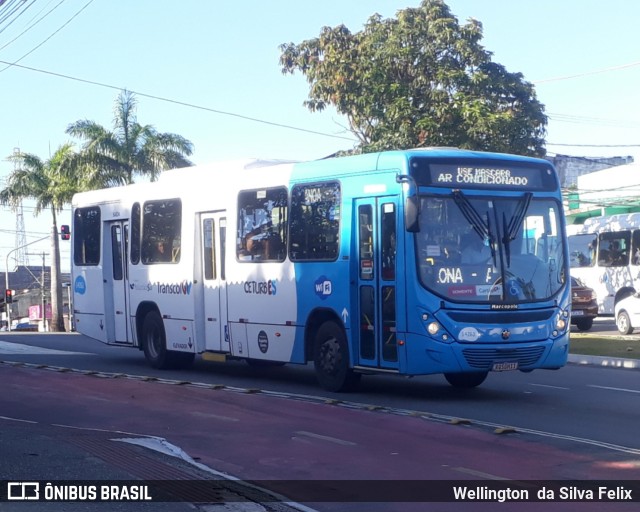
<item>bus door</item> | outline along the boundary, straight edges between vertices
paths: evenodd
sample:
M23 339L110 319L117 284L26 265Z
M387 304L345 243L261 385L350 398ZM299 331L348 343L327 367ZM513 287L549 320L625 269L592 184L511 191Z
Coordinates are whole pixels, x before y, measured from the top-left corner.
M225 267L226 231L226 212L221 212L201 214L200 218L201 224L201 231L202 277L204 285L203 293L204 313L205 351L219 351L228 352L230 348L227 318L227 300Z
M128 307L128 284L127 245L129 225L127 221L107 222L104 234L107 239L103 245L105 249L105 263L103 269L105 292L105 307L106 311L105 320L106 339L107 343L133 343L130 333Z
M357 267L357 304L359 327L357 360L359 365L388 369L398 369L398 358L396 332L396 277L397 199L392 197L356 199Z

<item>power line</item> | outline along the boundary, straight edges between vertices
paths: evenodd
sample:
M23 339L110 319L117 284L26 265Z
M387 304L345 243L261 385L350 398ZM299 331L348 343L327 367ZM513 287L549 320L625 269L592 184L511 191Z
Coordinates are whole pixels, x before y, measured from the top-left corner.
M10 67L15 65L22 60L42 46L65 27L93 2L95 0L90 0L87 3L60 27L31 50L20 57L20 58L6 66L6 67L0 70L1 73Z
M622 65L594 70L572 75L563 76L540 80L535 80L531 82L534 84L539 84L560 81L568 80L598 74L639 66L640 66L640 61L634 62Z
M34 4L36 0L32 0L32 2L28 4L23 0L12 0L5 6L5 10L10 9L9 12L5 12L0 18L0 24L4 22L17 12L22 8L22 12L20 12L10 21L6 25L0 29L0 33L1 33L14 23L20 16ZM14 7L11 7L13 4L18 4Z
M582 116L567 114L549 113L548 117L552 120L560 122L565 122L579 124L589 125L606 126L628 128L635 128L640 127L639 123L631 121Z
M139 96L196 109L237 118L268 125L327 137L334 138L356 142L354 138L317 131L265 120L253 117L194 104L176 100L132 90L129 91ZM21 69L66 79L110 89L120 91L124 88L91 80L81 78L14 63L0 60L0 64L7 64L7 67L16 67Z
M41 17L37 20L12 39L0 47L0 50L4 49L34 27L49 15L62 4L66 0L60 0L60 2ZM29 24L33 19L29 20Z
M143 97L195 109L268 125L322 136L355 142L355 138L318 131L266 120L232 112L226 111L142 92L130 90L134 94ZM13 63L1 60L0 63L7 65L0 72L12 67L16 67L21 69L96 86L119 91L123 90L123 87L46 70L18 64L18 62L42 45L73 19L72 17L68 22L32 50ZM615 123L617 121L561 114L550 114L549 118L557 117L559 121L582 123L587 124L591 121L602 121ZM591 147L640 147L640 144L617 144L613 145L593 144L575 144L546 142L550 146ZM640 65L640 61L632 64L606 69L612 70L635 65ZM600 70L573 76L582 76L607 70ZM94 1L90 0L74 17ZM537 82L551 81L556 79L549 79Z
M559 143L545 142L546 145L554 146L577 147L605 148L623 148L640 147L640 144L577 144Z

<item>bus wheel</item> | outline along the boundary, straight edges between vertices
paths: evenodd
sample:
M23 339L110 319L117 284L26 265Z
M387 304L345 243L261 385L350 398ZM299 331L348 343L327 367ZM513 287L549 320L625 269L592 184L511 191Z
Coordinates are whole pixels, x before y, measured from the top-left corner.
M347 342L343 331L339 325L332 321L327 321L321 325L317 332L314 345L314 366L319 384L328 391L337 392L352 390L356 387L360 379L361 375L349 368L349 354Z
M483 383L486 378L487 378L488 372L472 372L468 373L445 373L444 375L446 379L453 387L460 388L473 388L478 386Z
M168 369L171 365L171 359L168 351L166 347L166 339L163 322L159 314L154 311L150 311L145 317L142 332L143 347L145 356L152 367L159 369Z
M188 352L179 352L169 351L170 359L170 363L172 368L181 369L185 369L190 367L193 363L195 359L195 354Z

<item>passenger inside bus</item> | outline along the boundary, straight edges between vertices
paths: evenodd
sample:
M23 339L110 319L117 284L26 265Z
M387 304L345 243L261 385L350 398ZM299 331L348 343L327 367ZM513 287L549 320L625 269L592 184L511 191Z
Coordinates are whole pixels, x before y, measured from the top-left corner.
M620 249L620 241L615 240L610 242L607 251L603 250L601 251L599 263L604 266L614 266L627 265L628 259L626 252Z
M153 261L158 262L167 262L171 260L171 256L166 249L165 241L160 240L156 242L155 253Z
M477 233L471 232L462 236L462 255L461 260L463 264L478 264L486 262L491 256L490 248L486 245Z

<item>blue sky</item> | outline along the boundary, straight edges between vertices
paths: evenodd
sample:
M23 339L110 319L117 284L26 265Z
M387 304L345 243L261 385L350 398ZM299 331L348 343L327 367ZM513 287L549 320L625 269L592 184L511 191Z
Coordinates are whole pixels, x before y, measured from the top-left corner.
M68 123L87 118L111 127L113 103L120 87L138 92L138 121L162 131L179 133L195 143L194 163L250 157L312 160L352 146L345 121L332 110L312 114L302 106L309 88L303 75L283 75L278 64L280 44L316 37L322 26L344 25L356 33L374 12L392 18L398 10L419 5L419 0L325 0L313 3L306 0L167 1L153 0L25 0L20 17L9 13L21 1L7 0L0 7L0 60L34 69L0 64L0 181L12 171L12 164L3 159L17 148L46 158L61 144L71 139L64 133ZM640 48L637 37L640 3L627 0L544 0L515 2L508 0L448 0L452 13L462 22L472 17L482 22L484 29L483 45L511 72L520 72L533 83L550 119L547 138L549 154L604 156L631 155L640 161ZM0 269L4 270L7 253L15 247L15 214L0 208ZM34 219L31 206L26 203L24 213L28 242L46 235L50 222L49 214ZM252 121L223 112L312 131L318 134ZM29 253L48 251L47 242L29 247ZM191 104L196 108L151 98L145 95ZM39 257L29 256L30 264L42 264ZM68 248L62 254L68 269ZM61 221L68 222L70 213L64 212ZM602 147L627 144L636 147Z

